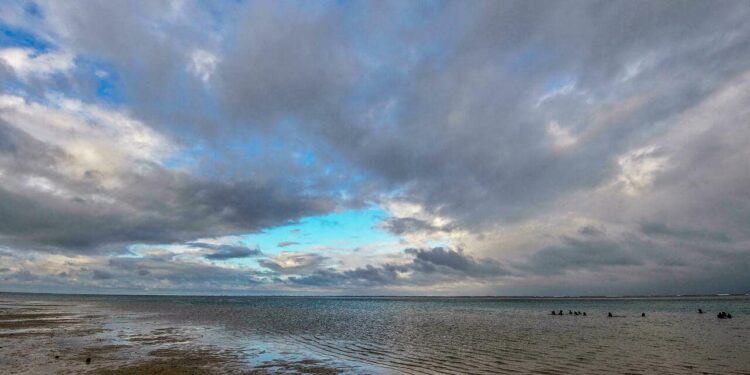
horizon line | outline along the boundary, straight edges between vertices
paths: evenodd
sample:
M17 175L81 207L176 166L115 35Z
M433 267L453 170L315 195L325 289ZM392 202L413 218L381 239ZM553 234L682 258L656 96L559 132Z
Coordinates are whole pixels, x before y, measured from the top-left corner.
M704 294L665 294L643 295L618 295L614 296L600 295L585 295L573 296L565 295L561 296L541 295L431 295L362 295L306 294L236 294L154 294L112 293L85 293L63 292L31 292L9 291L0 291L0 294L21 294L44 295L77 296L120 296L125 297L129 296L136 297L246 297L263 298L274 297L297 298L464 298L487 299L606 299L629 298L689 298L712 297L749 297L750 293L726 293Z

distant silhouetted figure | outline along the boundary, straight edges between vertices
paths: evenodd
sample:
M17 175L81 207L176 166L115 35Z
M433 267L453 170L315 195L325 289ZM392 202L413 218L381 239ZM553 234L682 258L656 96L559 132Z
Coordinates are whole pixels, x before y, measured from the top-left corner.
M582 312L584 313L581 315L586 316L586 312Z
M556 313L553 309L551 312L551 315L556 315Z
M568 314L571 315L573 314L572 310L569 310Z
M731 319L732 319L732 315L729 313L727 313L726 316L726 318Z
M702 309L699 308L698 311L699 314L703 314L704 313Z
M574 315L578 316L580 314L578 313L580 312L576 311L575 310Z
M564 315L563 312L563 310L559 310L558 316L559 315Z
M642 313L641 317L646 317L646 314L644 313Z
M727 317L727 313L722 311L723 312L718 313L717 316L720 319L726 319Z
M608 317L613 317L612 313L610 311L608 314Z

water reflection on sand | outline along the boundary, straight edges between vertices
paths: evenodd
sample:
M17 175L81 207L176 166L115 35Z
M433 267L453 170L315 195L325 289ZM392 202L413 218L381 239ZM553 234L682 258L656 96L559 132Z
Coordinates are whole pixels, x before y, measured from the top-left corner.
M738 374L750 373L750 301L747 297L667 299L556 299L326 298L136 297L0 295L0 373L74 373L83 372L156 373L165 366L189 373L405 373L410 374L583 373L699 373ZM718 320L714 314L697 314L698 307L708 311L733 311L734 320ZM550 310L588 311L587 316L568 314L551 316ZM609 311L622 318L606 318ZM91 364L85 365L85 358L92 358Z

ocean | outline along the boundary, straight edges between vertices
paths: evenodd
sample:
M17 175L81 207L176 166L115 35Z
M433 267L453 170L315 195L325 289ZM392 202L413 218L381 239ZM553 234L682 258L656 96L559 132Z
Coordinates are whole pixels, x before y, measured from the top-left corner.
M680 374L689 373L750 374L750 298L746 296L637 298L475 298L401 297L209 297L157 296L88 296L17 294L0 294L0 373L55 373L59 370L94 369L100 371L132 365L154 357L154 353L191 356L174 350L209 350L220 354L217 361L198 365L227 372L260 371L264 373L371 373L436 374L560 373ZM16 316L3 326L2 316L23 310L30 314L41 311L51 315L35 325L38 315L27 319L28 324ZM70 353L62 360L39 354L19 367L18 353L31 353L40 348L50 353ZM95 356L95 367L86 367L79 358L82 351ZM120 348L96 355L95 345ZM717 319L719 311L731 312L733 319ZM46 324L58 320L69 325ZM76 328L90 334L76 335ZM552 311L563 311L563 315L550 315ZM50 332L58 339L47 339Z

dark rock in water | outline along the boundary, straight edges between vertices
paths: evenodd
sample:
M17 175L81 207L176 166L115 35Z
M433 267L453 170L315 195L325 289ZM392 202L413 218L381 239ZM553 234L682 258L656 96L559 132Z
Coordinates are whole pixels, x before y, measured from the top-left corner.
M728 313L727 312L726 318L731 319L732 319L732 315Z
M87 358L85 362L86 362L87 365L91 363L91 358Z
M727 313L723 311L716 315L720 319L724 319L728 317L728 314Z

